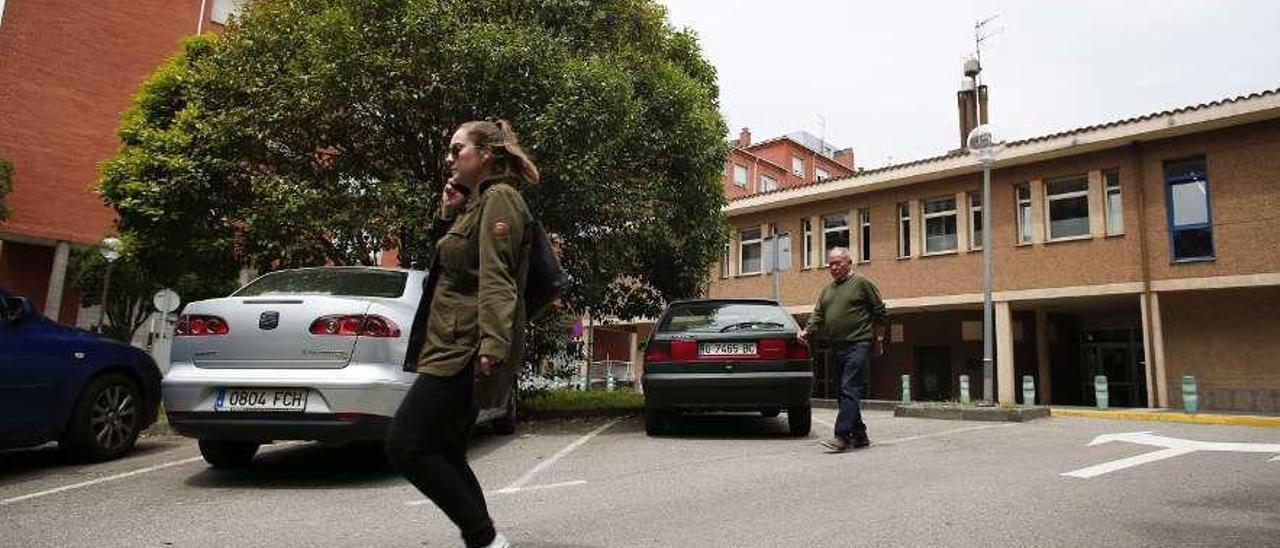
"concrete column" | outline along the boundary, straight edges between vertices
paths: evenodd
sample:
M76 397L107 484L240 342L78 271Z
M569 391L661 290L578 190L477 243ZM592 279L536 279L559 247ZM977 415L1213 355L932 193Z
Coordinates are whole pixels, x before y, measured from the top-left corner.
M855 265L859 262L860 236L860 228L858 218L858 208L851 208L846 213L847 226L849 237L849 243L848 247L852 261Z
M639 384L638 380L642 371L641 356L638 351L638 336L636 332L628 332L629 363L630 377L637 387Z
M810 219L810 225L811 229L809 237L812 248L812 253L808 267L815 267L825 264L826 258L822 246L822 228L820 216L812 216Z
M1012 330L1011 310L1009 301L994 302L995 313L996 359L997 401L1002 403L1016 404L1016 391L1020 387L1016 386L1015 377L1014 338Z
M70 247L68 242L60 241L56 244L55 251L44 308L44 313L47 318L58 321L63 295L63 290L66 280L66 274L68 263Z
M967 192L959 192L955 194L955 199L957 214L957 247L958 253L963 254L968 253L970 249L970 237L969 233L971 217L970 206Z
M1031 240L1032 244L1045 242L1047 232L1045 216L1046 212L1045 189L1042 179L1033 180L1029 183L1031 198L1031 219L1032 229Z
M1049 329L1047 313L1042 308L1037 308L1035 315L1038 374L1037 384L1038 402L1041 405L1051 405L1051 373L1049 338Z
M1164 341L1158 293L1150 291L1141 300L1141 304L1144 338L1144 357L1146 364L1145 368L1148 381L1148 397L1149 405L1162 408L1169 407L1169 401L1166 368L1164 356Z
M1106 238L1105 191L1101 171L1094 170L1087 173L1088 187L1088 199L1090 230L1091 238Z

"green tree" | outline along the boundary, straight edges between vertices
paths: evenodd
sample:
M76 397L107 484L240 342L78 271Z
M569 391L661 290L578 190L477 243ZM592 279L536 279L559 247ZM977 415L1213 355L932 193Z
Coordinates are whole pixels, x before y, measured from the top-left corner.
M109 337L126 342L131 341L136 331L147 319L153 310L152 298L159 288L168 287L177 291L184 303L207 298L224 296L236 288L230 279L220 283L192 273L181 276L172 283L160 284L153 276L151 270L127 249L120 258L109 265L96 248L73 249L69 262L68 271L72 285L79 289L81 306L96 306L102 303L103 284L108 282L105 312L107 321L102 323L103 333ZM106 276L107 267L111 269L109 281Z
M237 262L277 268L321 264L369 264L378 250L399 248L402 263L423 265L432 245L424 235L445 178L443 159L452 130L462 122L496 115L512 121L543 174L542 184L522 190L543 224L563 238L563 261L574 280L566 299L574 310L622 318L656 314L665 300L696 295L726 236L720 181L726 150L714 68L702 58L695 35L669 26L662 7L652 0L277 0L252 3L221 37L196 37L144 84L122 126L123 150L105 166L101 192L120 214L120 230L134 239L144 264L166 259L170 273Z
M4 159L0 159L0 221L7 220L11 213L7 206L6 197L12 190L12 178L13 168L12 163Z

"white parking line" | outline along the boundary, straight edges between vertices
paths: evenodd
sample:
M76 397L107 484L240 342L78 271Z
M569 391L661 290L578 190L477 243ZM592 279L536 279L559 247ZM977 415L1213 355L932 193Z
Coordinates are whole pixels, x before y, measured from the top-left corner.
M627 417L621 417L609 421L574 441L546 460L541 462L515 481L506 487L493 491L485 492L486 496L501 494L510 494L522 491L547 489L561 487L585 484L585 479L559 483L530 486L526 486L535 476L610 427ZM416 506L431 503L425 499L420 499L406 502L405 506Z
M505 488L498 490L499 493L516 492L526 485L538 474L549 467L613 425L619 422L623 418L615 418L576 440L562 449L550 458L540 463Z
M43 491L6 499L0 501L1 506L45 496L83 488L99 484L127 478L164 469L196 462L204 459L199 456L160 464L140 469L60 487ZM286 442L271 445L273 450L299 444L303 442Z
M0 500L0 506L54 494L87 487L103 483L122 479L142 474L200 461L203 457L192 457L123 473L38 492L12 498Z

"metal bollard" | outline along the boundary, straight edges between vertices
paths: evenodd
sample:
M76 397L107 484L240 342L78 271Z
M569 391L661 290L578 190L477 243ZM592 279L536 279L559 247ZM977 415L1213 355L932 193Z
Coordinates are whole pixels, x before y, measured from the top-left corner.
M911 401L910 379L910 375L902 375L902 403L910 403Z
M1097 375L1095 378L1095 390L1096 406L1098 410L1109 410L1109 399L1107 379L1105 375Z
M606 379L606 390L611 392L616 390L616 380L611 370L609 372Z
M968 375L962 375L959 377L960 389L960 400L962 404L970 404L970 380Z
M1035 385L1034 378L1030 375L1024 375L1022 380L1023 404L1029 406L1035 406Z
M1194 376L1188 375L1184 375L1182 379L1182 395L1185 413L1192 414L1197 413L1199 408L1198 399L1198 387Z

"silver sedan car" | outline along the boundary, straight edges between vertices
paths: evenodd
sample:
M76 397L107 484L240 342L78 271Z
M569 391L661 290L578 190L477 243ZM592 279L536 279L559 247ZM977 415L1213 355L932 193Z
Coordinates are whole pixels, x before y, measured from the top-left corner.
M250 461L261 444L277 440L311 440L341 442L384 439L388 425L418 374L403 371L406 348L425 277L424 271L368 267L322 267L269 272L227 297L189 303L175 327L170 369L162 383L163 399L170 425L180 434L198 439L203 458L213 466L238 466ZM480 422L491 422L498 433L509 434L515 430L515 390L503 408L481 410Z

